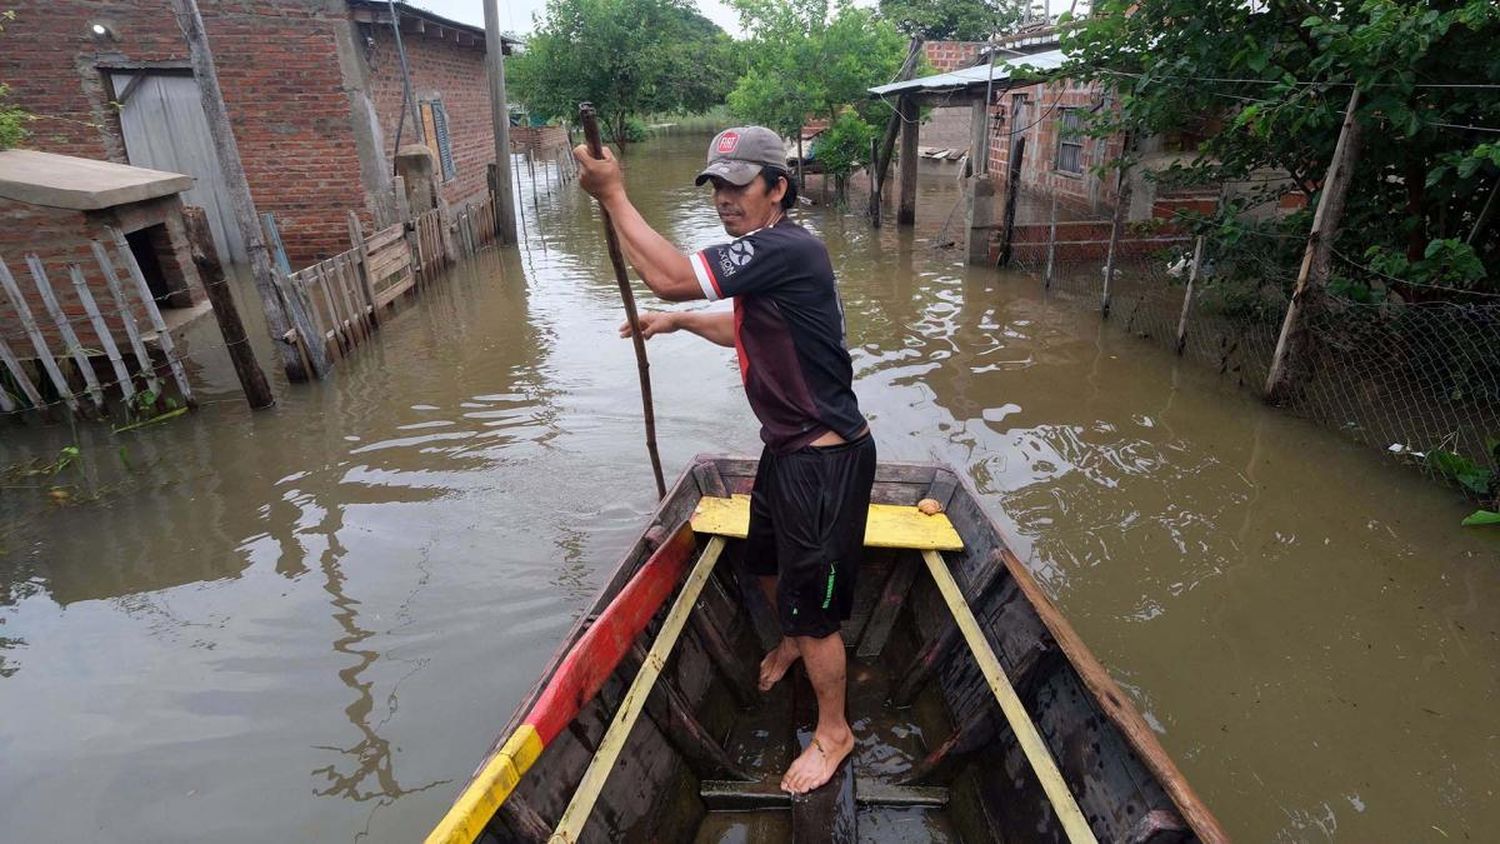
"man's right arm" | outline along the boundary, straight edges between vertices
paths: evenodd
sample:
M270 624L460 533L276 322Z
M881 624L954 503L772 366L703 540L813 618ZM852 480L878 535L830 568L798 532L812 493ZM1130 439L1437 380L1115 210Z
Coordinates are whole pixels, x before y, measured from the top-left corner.
M720 346L731 347L735 345L733 312L727 311L693 311L689 312L652 312L639 314L642 336L648 340L657 335L685 329ZM627 338L632 335L628 322L621 325L619 331L621 338Z

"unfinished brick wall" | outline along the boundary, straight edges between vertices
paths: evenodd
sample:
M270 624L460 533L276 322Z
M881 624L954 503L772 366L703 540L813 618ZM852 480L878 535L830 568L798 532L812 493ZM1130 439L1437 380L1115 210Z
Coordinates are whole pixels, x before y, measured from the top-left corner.
M233 3L203 3L203 15L232 124L257 210L276 214L293 264L302 265L349 248L345 210L365 207L349 106L334 42L348 18L343 4L318 0L239 0ZM12 87L11 102L38 114L28 146L40 150L129 163L106 75L108 69L170 62L184 67L189 55L167 0L7 0L17 17L8 25L0 55L0 78ZM0 251L45 248L12 210L16 224L0 232ZM89 29L96 21L110 27L114 37L96 38Z
M923 44L923 53L929 63L939 72L947 72L971 66L975 63L981 49L986 45L982 42L944 41L930 41Z
M488 192L487 167L494 161L493 130L483 42L460 44L450 29L443 38L436 37L436 27L429 27L429 34L403 31L403 39L418 101L441 100L448 119L450 140L456 174L440 186L444 197L451 205L461 204ZM403 86L400 60L390 25L362 26L362 30L374 43L364 51L386 156L393 155L397 126L403 112ZM420 142L421 135L412 128L409 116L402 131L402 145ZM428 144L437 155L437 140L428 137Z
M1049 195L1056 193L1060 203L1076 212L1094 216L1105 214L1113 207L1116 193L1113 175L1102 179L1092 171L1098 166L1114 160L1120 153L1121 138L1083 138L1079 174L1057 170L1063 109L1074 108L1086 111L1101 104L1103 93L1095 86L1064 81L1015 88L997 96L997 104L991 107L992 128L995 117L1003 115L1002 121L991 133L989 168L991 178L1003 183L1008 171L1011 146L1017 133L1025 134L1026 144L1022 159L1021 183L1024 190ZM1024 97L1028 104L1018 126L1014 115L1014 102L1019 97Z

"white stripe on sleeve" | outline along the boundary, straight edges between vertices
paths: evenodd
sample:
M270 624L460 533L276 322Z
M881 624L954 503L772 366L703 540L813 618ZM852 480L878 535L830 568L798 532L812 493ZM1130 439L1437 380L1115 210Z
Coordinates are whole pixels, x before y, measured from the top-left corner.
M693 253L690 257L690 262L693 268L695 276L706 299L711 302L717 301L721 298L717 293L709 275L710 271L705 257L701 251Z

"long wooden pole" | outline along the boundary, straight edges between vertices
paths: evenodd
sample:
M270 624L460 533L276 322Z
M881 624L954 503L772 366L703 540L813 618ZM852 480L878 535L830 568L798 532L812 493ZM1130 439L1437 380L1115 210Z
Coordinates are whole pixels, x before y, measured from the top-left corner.
M486 36L486 61L491 97L491 111L497 176L493 184L499 212L498 228L501 245L517 244L516 219L512 186L508 106L504 68L503 41L499 27L498 0L483 0Z
M275 277L228 114L197 0L172 0L176 18L189 47L192 67L220 168L224 176L235 219L247 250L255 285L265 313L267 328L287 373L292 380L305 380L309 377L296 346L287 340L289 319L276 292ZM328 370L327 356L317 344L308 344L307 352L314 370L312 376L322 378ZM286 302L286 308L296 308L295 300Z
M1284 399L1296 380L1292 375L1293 364L1301 366L1307 351L1307 333L1302 319L1305 311L1314 306L1329 275L1333 243L1337 234L1354 165L1359 153L1360 127L1355 117L1360 95L1356 88L1349 100L1339 138L1323 184L1293 295L1288 307L1273 358L1265 389L1267 399L1274 402Z
M198 270L226 347L251 410L274 406L275 399L267 380L255 357L213 241L206 214L201 207L184 208L183 216L192 259Z
M626 265L610 215L601 205L609 253L627 317L631 328L638 369L646 432L646 443L651 462L659 498L665 498L666 489L656 441L652 391L645 343L641 334L636 306L626 269ZM580 119L591 155L596 159L603 159L603 149L595 111L590 103L582 103L579 110Z
M1048 748L1010 682L990 643L985 636L940 553L932 550L923 552L923 559L983 675L1052 806L1067 839L1074 844L1097 841L1091 828L1071 792Z

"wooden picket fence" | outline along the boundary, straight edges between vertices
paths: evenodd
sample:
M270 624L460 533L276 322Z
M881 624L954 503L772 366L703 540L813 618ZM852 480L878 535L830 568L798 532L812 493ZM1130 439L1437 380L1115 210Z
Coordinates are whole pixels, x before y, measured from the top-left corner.
M498 236L498 214L493 197L487 196L453 212L447 237L441 212L434 208L365 236L355 213L347 213L352 249L291 273L273 220L267 216L267 234L286 283L282 294L298 296L331 360L348 356L353 349L373 336L382 311L403 295L432 283L455 259L472 256ZM308 355L307 344L292 330L287 338L299 343Z
M48 411L54 405L64 405L76 415L108 417L108 397L118 392L128 406L135 406L137 394L145 392L153 405L161 395L166 369L186 405L196 404L180 356L143 272L122 231L106 228L116 257L98 239L90 242L92 254L109 293L109 299L96 299L80 264L70 263L65 269L83 315L71 314L61 305L48 270L35 254L25 257L28 274L63 349L56 350L29 303L20 283L0 256L0 282L35 357L22 358L0 332L0 355L5 377L0 378L0 412ZM86 327L93 332L96 346L84 347L77 334ZM128 360L114 334L115 324L125 333ZM164 360L157 362L146 345L153 340ZM109 374L102 377L103 365L101 358L108 360ZM148 324L142 325L136 315L144 314Z

